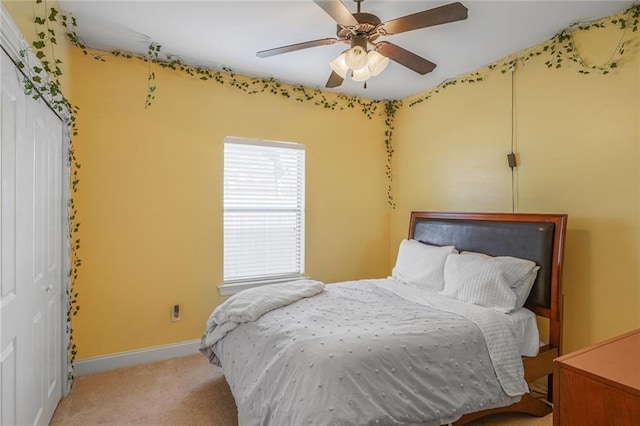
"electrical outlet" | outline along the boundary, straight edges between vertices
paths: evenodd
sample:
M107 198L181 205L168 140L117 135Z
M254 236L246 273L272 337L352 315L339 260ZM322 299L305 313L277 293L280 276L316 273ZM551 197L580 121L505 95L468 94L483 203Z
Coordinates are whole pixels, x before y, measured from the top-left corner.
M179 321L181 316L181 309L179 304L177 304L173 306L172 313L171 317L172 321Z

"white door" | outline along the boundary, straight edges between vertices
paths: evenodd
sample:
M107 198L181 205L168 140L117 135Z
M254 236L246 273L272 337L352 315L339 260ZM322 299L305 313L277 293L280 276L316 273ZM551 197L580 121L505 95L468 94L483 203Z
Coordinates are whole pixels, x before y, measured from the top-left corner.
M36 417L36 424L48 424L61 397L62 388L61 371L61 330L62 278L61 255L62 243L61 226L62 144L63 126L61 121L44 102L29 98L27 117L30 125L34 125L34 131L35 167L33 228L35 233L33 250L34 268L31 281L42 301L34 300L35 313L33 319L41 317L42 325L38 329L34 351L36 355L36 368L42 368L42 374L36 377L36 407L41 414L40 418Z
M2 183L1 229L0 334L0 366L1 372L0 421L1 425L39 425L48 423L61 396L61 322L62 280L61 261L62 239L61 231L62 139L62 123L41 100L37 101L24 94L20 77L6 54L2 53L0 66L1 82L1 133L0 168Z

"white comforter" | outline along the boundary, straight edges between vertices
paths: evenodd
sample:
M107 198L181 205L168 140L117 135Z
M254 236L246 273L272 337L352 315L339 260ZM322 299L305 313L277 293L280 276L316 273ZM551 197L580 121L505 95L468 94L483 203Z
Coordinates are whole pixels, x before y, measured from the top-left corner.
M319 293L265 312L256 320L251 314L248 321L238 322L221 337L211 338L217 327L209 327L203 338L202 352L213 362L222 366L237 404L240 425L304 425L398 424L417 423L437 426L454 420L464 413L511 404L528 390L522 376L522 364L510 328L512 324L506 315L441 297L431 298L393 280L367 280L330 285ZM212 317L229 315L218 311Z
M287 305L303 298L313 296L324 290L324 283L311 280L299 280L248 289L235 294L216 308L208 318L206 331L201 342L201 349L208 357L215 357L215 353L208 350L228 333L242 323L255 321L267 312Z

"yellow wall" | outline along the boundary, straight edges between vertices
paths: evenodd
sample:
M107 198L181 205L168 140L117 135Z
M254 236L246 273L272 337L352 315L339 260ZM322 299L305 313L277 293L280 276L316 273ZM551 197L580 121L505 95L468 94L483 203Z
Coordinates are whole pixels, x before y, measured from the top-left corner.
M548 58L540 56L517 68L514 76L516 105L515 143L521 162L516 174L516 211L565 213L569 215L564 274L564 333L565 351L573 350L640 326L640 208L639 184L640 104L638 37L636 33L619 68L609 75L580 75L576 65L567 63L559 70L550 70L543 64ZM505 155L510 151L511 117L511 75L486 70L484 82L451 86L422 103L409 108L408 102L397 114L394 163L397 210L392 214L390 244L392 257L400 239L406 236L409 213L413 210L457 211L512 211L511 174ZM576 42L581 53L589 63L605 63L621 37L618 29L611 27L604 30L589 30L577 35Z
M223 137L231 136L300 142L306 145L306 274L325 282L385 276L389 269L388 235L389 211L386 202L384 123L381 118L369 119L359 110L334 111L268 94L248 95L235 88L213 82L204 82L175 72L156 69L157 96L150 109L144 110L148 65L140 60L109 57L106 62L97 62L74 48L71 55L74 73L72 101L80 107L77 155L82 165L77 203L81 225L81 269L78 284L80 314L73 320L79 359L200 338L210 311L221 301L217 288L222 282L222 172ZM170 322L171 305L182 304L182 321Z

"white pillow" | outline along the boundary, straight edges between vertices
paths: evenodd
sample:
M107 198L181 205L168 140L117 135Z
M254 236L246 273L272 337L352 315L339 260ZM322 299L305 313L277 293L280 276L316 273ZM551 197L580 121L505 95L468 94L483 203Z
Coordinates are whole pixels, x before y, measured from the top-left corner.
M516 294L516 309L520 309L524 306L533 286L539 270L540 270L540 266L535 266L533 269L512 287L512 289Z
M526 299L535 279L534 270L537 274L537 268L535 262L508 256L492 257L481 253L463 252L463 254L455 254L447 257L444 270L445 284L440 294L453 298L493 309L504 313L508 313L521 307Z
M409 240L405 239L400 244L396 264L392 272L392 277L407 284L413 285L424 290L435 292L442 290L444 285L444 269L447 256L453 253L458 253L454 246L445 246L441 247L425 244L415 240Z

